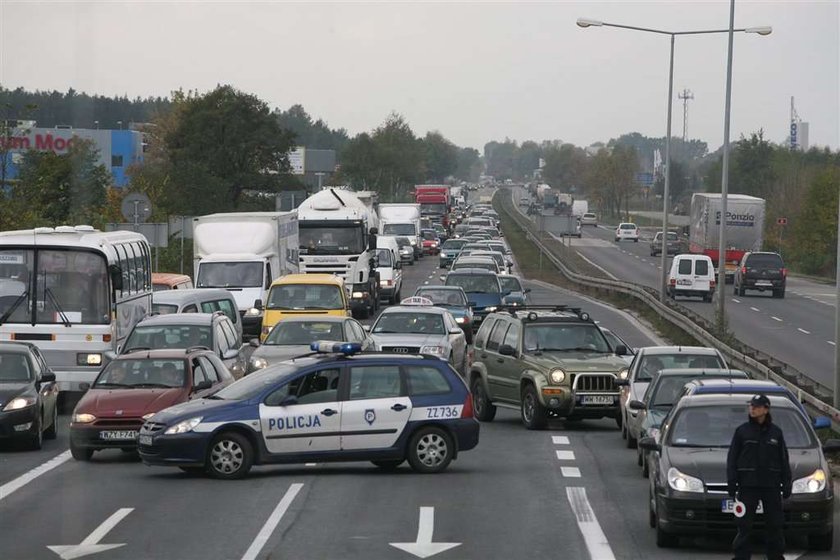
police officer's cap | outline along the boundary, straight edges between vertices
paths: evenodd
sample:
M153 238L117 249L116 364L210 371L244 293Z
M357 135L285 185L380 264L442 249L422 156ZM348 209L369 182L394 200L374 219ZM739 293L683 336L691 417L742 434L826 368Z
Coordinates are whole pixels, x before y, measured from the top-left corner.
M766 395L762 394L757 394L752 397L748 403L750 406L757 407L761 406L762 407L770 407L770 400Z

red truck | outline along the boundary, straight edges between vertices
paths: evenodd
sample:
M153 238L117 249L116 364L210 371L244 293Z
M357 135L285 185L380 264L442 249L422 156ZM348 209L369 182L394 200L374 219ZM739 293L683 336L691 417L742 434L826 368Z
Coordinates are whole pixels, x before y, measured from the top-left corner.
M440 222L445 228L449 228L449 215L451 210L450 193L450 185L415 185L415 202L420 204L420 208L421 216L428 216L432 218L433 222Z

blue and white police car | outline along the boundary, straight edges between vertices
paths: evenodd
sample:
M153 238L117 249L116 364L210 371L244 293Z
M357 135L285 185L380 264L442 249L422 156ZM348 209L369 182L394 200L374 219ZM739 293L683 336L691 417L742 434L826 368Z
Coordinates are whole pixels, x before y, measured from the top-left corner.
M474 418L471 396L462 378L447 363L433 356L360 353L360 343L312 342L313 353L269 367L237 381L208 398L198 399L167 408L147 420L138 434L138 452L146 465L174 466L188 472L206 473L221 479L243 478L254 464L350 461L369 461L383 469L394 469L407 460L415 472L434 473L444 470L459 452L475 448L479 438L479 422Z

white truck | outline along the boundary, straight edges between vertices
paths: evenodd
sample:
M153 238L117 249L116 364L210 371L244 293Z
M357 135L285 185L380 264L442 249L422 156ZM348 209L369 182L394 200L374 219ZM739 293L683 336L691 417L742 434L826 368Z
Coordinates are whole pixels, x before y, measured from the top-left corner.
M589 213L588 201L584 200L579 200L575 199L572 204L572 210L571 214L579 218L583 216L584 214Z
M297 210L300 245L300 268L303 273L334 274L344 279L346 287L350 293L350 304L354 315L361 318L374 314L378 307L379 287L375 255L378 217L353 191L328 188L312 195L301 203Z
M408 237L414 249L415 259L422 258L422 242L420 238L421 220L420 203L388 203L379 205L380 220L382 224L381 231L383 235L400 236Z
M194 270L196 288L225 288L232 293L242 317L243 335L246 339L259 336L262 323L262 303L273 280L282 275L298 272L298 221L296 212L259 212L219 213L193 218Z

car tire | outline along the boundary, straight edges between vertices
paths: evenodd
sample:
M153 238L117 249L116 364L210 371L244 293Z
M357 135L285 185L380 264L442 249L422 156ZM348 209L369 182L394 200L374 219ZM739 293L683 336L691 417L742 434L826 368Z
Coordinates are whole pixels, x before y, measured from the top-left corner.
M627 425L626 418L624 418L622 423L621 430L621 437L626 440L627 436Z
M491 422L495 417L497 410L496 406L491 403L490 399L485 390L482 382L480 376L476 375L471 384L471 390L473 401L473 407L474 415L480 422Z
M93 450L91 449L79 447L73 444L71 439L70 446L71 456L76 460L86 462L91 460L93 454Z
M642 478L649 478L649 465L647 459L646 454L643 450L641 453L642 469Z
M179 469L185 473L193 476L202 475L205 473L205 468L196 466L180 466Z
M638 239L634 239L633 241L637 243L638 241Z
M641 467L643 465L643 461L642 457L641 448L637 446L637 465Z
M633 437L628 428L627 430L626 447L629 449L636 449L637 447L637 439Z
M656 541L657 547L662 548L673 548L678 546L679 542L679 537L675 535L670 534L663 531L657 519L656 528Z
M207 452L206 467L207 472L216 479L240 479L247 475L253 463L253 452L251 444L246 437L237 432L223 432L214 438Z
M615 238L615 242L618 243L620 242L620 239L619 238Z
M741 285L739 285L738 290L738 295L743 297L746 293L746 288L745 288Z
M704 302L711 302L713 298L712 294L703 294L703 296L702 297Z
M50 427L45 430L43 436L46 439L53 440L57 438L57 422L58 418L57 409L57 405L53 406L51 423Z
M383 460L371 461L371 463L380 469L386 471L393 471L397 469L404 461L404 459L397 460Z
M831 551L833 548L833 528L828 533L821 535L810 535L808 538L808 549L818 551Z
M454 442L448 433L440 428L432 426L424 426L417 430L410 439L408 450L408 461L414 471L423 474L431 474L441 472L448 466L452 459L454 451Z
M30 449L34 450L38 450L42 449L43 443L43 425L44 421L43 416L43 411L42 411L39 419L36 423L36 429L34 434L30 436L28 441Z
M540 402L535 388L532 384L528 384L522 391L520 408L522 421L526 428L530 430L540 430L545 428L547 424L547 415L546 410Z

